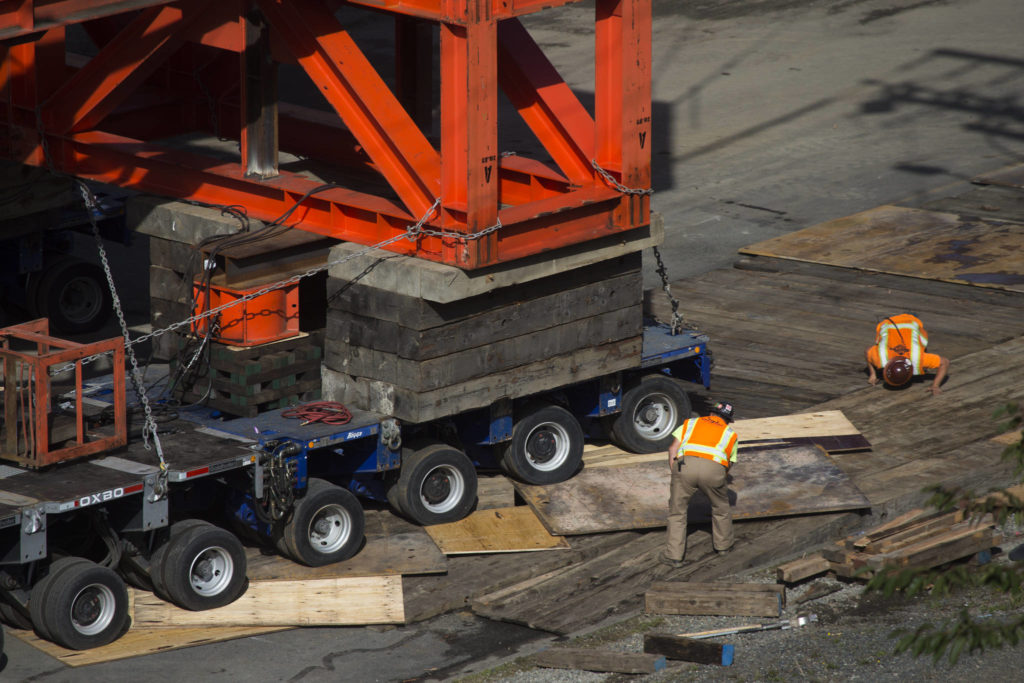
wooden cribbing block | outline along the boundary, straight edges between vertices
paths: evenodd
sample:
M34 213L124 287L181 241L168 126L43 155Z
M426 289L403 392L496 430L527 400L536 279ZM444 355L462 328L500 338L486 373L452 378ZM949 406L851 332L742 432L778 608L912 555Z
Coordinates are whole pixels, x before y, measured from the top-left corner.
M777 584L740 584L677 582L655 582L645 594L645 612L661 614L760 616L779 617L784 605L785 588Z
M936 520L945 520L937 523L933 528L944 525L949 526L963 520L963 511L942 514L937 510L928 510L916 509L897 517L884 524L869 530L859 537L852 541L851 545L857 549L865 549L871 544L904 532L918 528L924 524L935 524Z
M830 563L823 555L818 553L788 562L777 567L777 579L782 582L791 583L826 572L830 569Z
M963 520L963 511L958 510L927 520L908 528L876 540L873 540L863 547L863 551L873 554L887 553L928 539L951 529L956 524Z
M713 643L703 640L681 637L669 634L652 633L644 635L644 653L664 655L668 659L687 661L705 664L716 664L727 666L732 665L734 654L734 646L730 644L723 644Z
M541 652L533 657L533 663L539 667L631 674L655 673L666 668L666 659L665 655L646 653L628 653L612 651L602 651L579 648L553 648Z
M892 552L870 557L867 562L874 570L886 567L927 569L947 563L990 548L1000 544L1002 537L990 527L981 528L968 522L964 522L949 531Z

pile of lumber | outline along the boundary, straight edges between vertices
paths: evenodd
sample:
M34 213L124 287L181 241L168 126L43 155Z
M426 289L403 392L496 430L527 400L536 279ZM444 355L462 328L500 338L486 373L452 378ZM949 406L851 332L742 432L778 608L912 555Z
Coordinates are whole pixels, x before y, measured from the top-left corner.
M933 510L915 509L880 526L848 537L818 553L781 565L777 569L778 580L790 583L828 571L845 578L869 578L876 572L884 568L897 569L928 569L979 553L983 553L1000 544L1002 537L995 529L991 515L967 519L962 511L943 513Z
M328 281L327 332L324 363L324 396L352 407L392 415L405 421L420 422L487 406L502 399L514 398L637 366L642 350L642 291L641 254L634 252L542 277L495 287L468 277L457 268L391 255L390 261L400 260L405 266L408 280L450 270L444 286L420 285L418 294L406 283L381 281L377 287L366 283L366 278L344 279L341 267L332 267Z

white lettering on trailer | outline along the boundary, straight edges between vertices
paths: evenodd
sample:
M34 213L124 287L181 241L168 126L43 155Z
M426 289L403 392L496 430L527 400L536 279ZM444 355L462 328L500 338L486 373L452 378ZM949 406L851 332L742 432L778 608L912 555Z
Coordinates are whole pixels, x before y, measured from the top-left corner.
M610 407L615 407L617 404L617 400L616 398L612 398L607 400L607 407L612 408Z
M124 488L117 488L83 497L78 500L78 506L82 507L109 501L124 496Z
M364 432L361 430L350 432L346 435L345 440L350 440L358 438L362 438L364 436Z

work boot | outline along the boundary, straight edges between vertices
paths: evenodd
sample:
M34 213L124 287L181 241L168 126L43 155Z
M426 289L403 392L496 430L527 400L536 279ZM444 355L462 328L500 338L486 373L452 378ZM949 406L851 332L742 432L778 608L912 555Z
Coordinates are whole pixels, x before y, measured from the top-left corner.
M717 555L721 556L725 555L729 553L733 550L733 546L728 547L730 548L722 549L716 549L715 551Z
M666 555L665 551L661 551L658 556L658 561L663 564L670 566L677 569L683 566L683 560L675 560L670 558Z

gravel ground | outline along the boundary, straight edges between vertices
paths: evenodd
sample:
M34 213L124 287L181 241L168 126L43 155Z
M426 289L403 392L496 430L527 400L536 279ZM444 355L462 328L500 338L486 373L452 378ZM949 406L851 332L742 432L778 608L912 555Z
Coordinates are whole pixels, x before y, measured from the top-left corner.
M1020 680L1022 651L1018 647L963 655L954 666L944 658L935 664L930 656L893 655L897 629L915 629L923 623L937 624L955 619L966 606L976 618L985 614L997 618L1021 614L1024 604L996 590L968 589L943 597L927 594L909 598L899 595L887 598L876 592L866 593L861 582L842 582L822 576L788 588L783 620L814 613L818 621L799 628L734 634L709 641L735 645L734 663L727 667L670 662L669 668L654 675L638 676L533 668L524 656L465 680L510 683L628 681L911 681ZM641 653L644 632L686 633L772 621L747 617L701 617L641 615L616 625L554 645ZM992 562L1012 564L1006 553L1024 541L1024 535L1017 529L1005 528L1004 552L996 554ZM734 577L735 582L775 582L774 568ZM809 590L836 589L826 596L797 605L800 596Z

